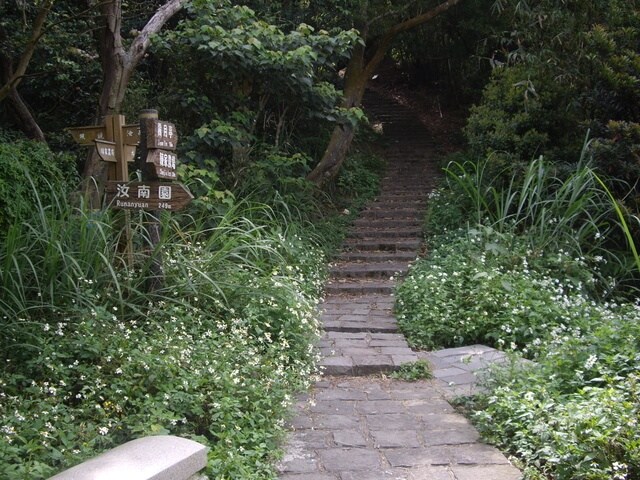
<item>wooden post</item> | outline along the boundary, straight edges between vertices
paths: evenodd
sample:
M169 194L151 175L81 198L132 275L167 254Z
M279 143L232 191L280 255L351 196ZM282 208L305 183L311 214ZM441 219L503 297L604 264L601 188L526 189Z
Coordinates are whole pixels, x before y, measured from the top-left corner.
M162 228L159 219L160 211L155 210L143 214L147 217L148 225L148 230L151 254L151 261L149 269L150 273L147 282L147 290L151 292L160 289L165 283L162 252L157 246L160 241L162 233ZM149 109L141 111L139 115L140 129L140 153L139 162L136 166L141 172L142 182L151 180L150 167L147 163L148 147L149 124L158 119L158 110Z
M177 157L174 152L178 142L177 130L172 123L158 120L158 110L141 110L138 124L125 125L125 118L121 115L110 115L105 117L103 126L70 127L68 131L79 145L94 146L101 159L109 164L109 179L105 190L108 202L112 208L126 210L124 214L123 237L120 241L119 248L126 258L129 265L133 265L133 247L130 219L130 210L138 210L143 217L148 219L147 228L151 252L150 279L147 286L150 291L159 289L164 283L164 277L162 253L158 248L162 232L159 217L161 210L175 211L185 207L193 198L190 192L180 183L157 182L153 179L177 180ZM129 182L128 162L134 160L137 145L140 145L140 156L135 166L141 172L142 182Z
M113 142L114 155L116 160L115 164L110 164L109 169L109 175L113 180L125 182L129 182L129 176L127 160L124 154L123 136L122 131L125 124L125 117L122 115L107 115L105 119L106 138ZM120 248L126 259L128 265L132 266L134 262L133 253L133 246L131 224L131 215L129 211L124 212L123 226L124 237L120 242Z
M116 160L117 158L116 167L116 176L115 180L124 181L128 181L129 179L128 165L127 158L125 158L124 149L123 128L125 124L125 117L122 115L111 115L111 119L113 126L113 138Z

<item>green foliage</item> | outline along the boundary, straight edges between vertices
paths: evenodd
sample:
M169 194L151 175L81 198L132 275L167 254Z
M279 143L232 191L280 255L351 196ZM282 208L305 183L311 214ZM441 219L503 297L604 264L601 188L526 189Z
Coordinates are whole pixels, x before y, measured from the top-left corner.
M0 143L0 227L4 230L12 223L20 220L38 206L38 201L47 206L55 200L55 191L65 192L70 190L70 186L76 179L75 167L72 159L69 155L52 153L43 143L24 141L18 141L10 143Z
M609 121L602 136L594 138L589 147L589 153L592 157L594 165L609 178L613 177L620 182L609 182L611 188L618 196L625 196L631 192L629 185L634 185L640 173L640 123L621 121L623 122ZM636 211L640 205L637 193L628 200Z
M360 198L367 200L372 198L379 193L380 179L382 174L386 168L386 164L383 158L370 152L365 151L355 153L346 158L337 180L337 194L348 196L353 200Z
M101 66L94 48L92 29L88 27L87 17L79 13L86 8L76 2L55 0L50 12L46 19L44 35L39 40L27 70L27 74L18 87L18 91L32 112L52 148L64 144L63 131L64 127L88 124L96 108L96 98L99 94L102 80ZM26 48L34 19L44 2L11 2L0 3L0 21L8 34L8 38L2 48L16 65L21 54ZM4 102L0 104L0 118L8 128L15 129L9 111L3 111Z
M491 155L494 174L500 172L506 168L516 168L522 162L526 163L532 158L542 154L553 160L571 160L575 151L579 151L581 139L573 110L574 97L571 93L571 87L554 81L553 72L540 68L536 69L522 64L510 67L494 69L490 82L485 88L481 103L472 108L465 131L471 154L480 159ZM508 178L515 170L504 171Z
M266 478L273 476L272 462L294 392L312 382L316 352L310 346L318 333L315 305L324 281L323 256L290 219L261 204L238 202L206 225L184 214L179 223L163 217L163 237L159 249L164 259L165 285L149 295L142 289L149 274L149 252L137 248L131 268L117 252L119 232L110 216L60 202L37 209L7 233L7 240L0 245L1 284L0 299L2 370L0 374L0 414L4 441L0 444L1 478L44 478L130 439L145 435L172 434L199 440L210 448L207 475L213 478ZM145 216L131 214L135 245L146 246Z
M417 361L400 365L399 369L391 373L390 376L392 378L411 382L420 380L431 379L433 376L429 362L425 360L417 360Z
M414 266L404 282L396 288L398 323L411 344L420 348L450 347L480 343L503 349L526 349L528 356L535 356L548 330L561 325L570 325L583 318L594 315L595 307L584 294L594 289L597 278L587 266L585 259L576 259L562 250L545 253L532 251L524 239L501 233L490 228L470 229L466 235L458 231L442 236L427 257Z
M514 173L509 182L503 185L502 174L491 175L491 158L484 162L451 163L446 170L448 182L463 194L464 200L458 202L459 208L466 208L466 215L474 223L490 225L500 233L518 233L528 238L530 248L535 251L554 251L566 249L573 257L603 255L603 240L611 234L612 204L589 166L580 164L563 170L561 165L551 164L541 157L531 162L522 172ZM615 247L615 243L610 243L609 248Z
M187 213L193 217L198 218L202 223L206 222L207 218L215 218L215 215L221 214L229 208L235 203L235 197L229 190L221 190L221 183L217 171L217 163L213 160L204 160L202 167L198 167L196 162L182 163L178 164L178 176L180 180L189 190L195 198L187 206Z
M472 150L477 157L499 151L497 171L541 154L552 160L577 161L571 154L576 151L579 140L588 129L594 138L590 152L598 168L613 180L608 185L620 196L630 193L620 189L619 179L633 186L638 172L636 127L640 120L638 107L639 89L638 35L640 20L636 3L617 0L564 2L561 9L555 0L542 0L538 2L495 1L496 9L510 19L511 25L500 34L502 46L493 54L494 74L485 91L482 102L473 109L466 131ZM639 202L634 188L629 200L634 206Z
M452 189L440 187L430 192L427 210L424 220L424 231L427 236L431 236L444 233L461 228L467 221L465 213L468 207L461 204L461 192L456 192Z
M524 367L494 371L488 386L488 393L477 399L475 421L484 436L517 455L526 467L527 478L546 478L571 479L575 478L614 479L636 478L640 473L640 459L637 446L638 394L638 311L632 305L613 305L600 306L602 314L596 318L590 317L584 318L578 327L552 330L545 340L545 344L536 363Z
M561 251L535 255L527 248L525 239L501 235L489 228L440 235L431 254L413 268L409 276L396 292L399 323L411 343L419 347L432 348L483 343L513 352L513 363L496 365L483 385L486 393L475 397L470 403L475 421L483 436L515 456L528 479L555 478L561 479L590 478L596 479L635 478L640 471L640 459L637 448L638 396L639 311L636 305L596 302L587 294L588 286L595 278L593 271L584 261L575 259ZM532 358L536 363L525 361L522 357Z
M214 5L209 2L193 2L189 7L189 16L181 22L176 30L169 31L157 42L159 55L176 61L176 67L170 71L165 82L166 88L159 101L178 118L184 118L183 127L194 135L186 139L188 150L204 158L218 157L224 160L218 163L220 177L229 185L251 179L256 172L265 179L286 165L296 166L292 179L298 179L306 174L308 157L325 146L302 141L301 137L317 138L335 122L349 121L361 111L344 111L336 107L341 94L332 82L336 73L335 64L346 59L357 37L356 31L330 33L325 30L316 31L304 23L288 31L261 19L249 7L226 4ZM270 155L275 163L272 167L265 164ZM190 75L184 78L183 71L189 71Z

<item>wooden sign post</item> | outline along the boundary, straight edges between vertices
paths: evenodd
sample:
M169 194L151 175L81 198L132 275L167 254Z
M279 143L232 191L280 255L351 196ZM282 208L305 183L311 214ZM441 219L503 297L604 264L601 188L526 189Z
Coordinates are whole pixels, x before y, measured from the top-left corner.
M101 159L110 163L109 170L109 180L129 181L128 163L134 161L137 145L139 144L140 128L138 124L130 125L125 125L125 117L121 115L107 115L104 121L104 125L98 126L74 127L67 129L78 144L86 146L95 146Z
M173 151L177 148L178 137L175 125L158 119L157 110L143 110L140 115L140 124L126 125L124 115L107 115L103 126L72 127L68 129L76 142L82 145L95 147L100 158L110 164L108 181L106 187L107 203L110 208L133 210L164 210L177 211L185 207L193 197L187 189L179 183L163 184L171 187L172 196L162 198L163 202L136 202L132 201L117 203L115 193L119 191L118 185L130 185L128 164L135 160L136 146L140 146L140 162L135 164L141 172L143 181L149 181L161 179L177 180L177 156ZM150 184L153 190L161 185ZM155 200L160 200L159 195Z
M124 249L130 265L132 262L132 247L129 216L129 210L140 210L156 212L148 223L152 247L160 241L160 224L157 218L161 210L176 211L184 207L194 198L182 184L153 181L160 179L177 180L177 155L172 152L176 149L178 138L176 126L171 123L158 120L158 112L154 110L142 110L138 125L126 125L124 115L107 115L103 126L76 127L67 129L79 145L95 146L98 154L103 161L109 162L109 179L105 189L107 205L111 208L126 210L125 232L126 244ZM164 281L161 253L153 247L152 270L150 289L157 289ZM142 182L130 182L128 164L134 161L138 144L140 148L140 159L135 165L141 172Z

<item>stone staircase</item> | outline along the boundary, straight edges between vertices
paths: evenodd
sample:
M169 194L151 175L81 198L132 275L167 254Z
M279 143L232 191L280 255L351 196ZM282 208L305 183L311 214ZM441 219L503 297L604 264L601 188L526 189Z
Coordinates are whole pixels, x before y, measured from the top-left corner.
M393 288L408 271L409 265L420 254L422 231L422 219L429 193L433 185L436 170L432 162L433 143L418 118L409 111L373 92L368 92L365 101L365 108L369 116L381 124L384 133L391 143L386 152L388 167L383 179L380 194L360 214L349 231L343 250L331 266L331 277L325 288L326 298L322 317L325 333L320 345L323 356L321 365L326 375L361 375L396 370L401 363L417 361L417 356L408 346L403 336L398 333L393 307Z
M364 102L367 113L381 123L390 144L387 151L388 168L379 197L369 204L354 223L340 255L333 264L324 302L321 306L325 333L321 343L323 376L308 393L299 396L294 415L288 424L289 433L283 458L276 466L279 480L520 480L521 474L498 449L483 443L474 427L447 402L452 395L474 393L476 381L475 373L504 358L502 353L481 345L430 352L413 352L398 329L394 312L393 290L421 251L421 218L437 172L432 163L433 144L419 121L407 108L369 91ZM409 382L391 379L383 373L398 369L401 364L424 359L432 366L433 379Z

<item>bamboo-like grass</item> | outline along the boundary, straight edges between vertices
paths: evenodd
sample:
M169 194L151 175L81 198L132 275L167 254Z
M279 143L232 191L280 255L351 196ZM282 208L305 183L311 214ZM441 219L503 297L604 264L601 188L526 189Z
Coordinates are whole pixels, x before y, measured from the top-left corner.
M446 170L448 180L455 183L468 196L472 206L471 216L474 223L487 225L502 233L515 233L526 236L533 250L542 251L566 250L576 257L601 253L602 239L606 238L613 227L612 204L594 175L593 171L586 161L580 161L570 173L560 176L556 167L541 157L533 160L521 174L514 174L506 185L498 185L495 178L486 178L487 166L491 159L479 163L467 162L451 162Z
M206 219L187 215L161 215L162 234L158 242L152 243L148 228L149 214L135 211L129 218L134 248L133 263L122 252L124 214L106 210L92 211L81 201L72 206L61 194L50 205L44 205L36 194L37 200L31 215L13 223L0 243L0 316L3 326L0 335L0 349L32 347L37 348L39 331L47 325L54 325L62 318L73 321L74 315L84 315L107 304L117 312L119 320L134 319L145 315L150 303L177 304L188 307L193 298L231 308L229 296L261 294L247 282L238 282L250 272L255 277L268 277L284 268L291 260L292 237L298 234L299 212L280 207L277 211L262 203L239 201L220 214ZM160 255L163 259L166 276L161 287L149 292L146 287L149 276L154 274L151 263Z

